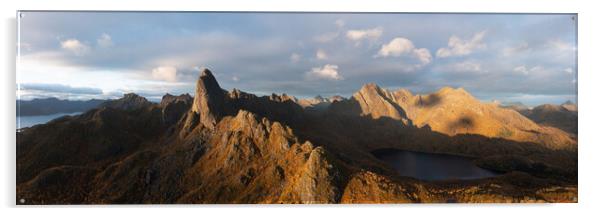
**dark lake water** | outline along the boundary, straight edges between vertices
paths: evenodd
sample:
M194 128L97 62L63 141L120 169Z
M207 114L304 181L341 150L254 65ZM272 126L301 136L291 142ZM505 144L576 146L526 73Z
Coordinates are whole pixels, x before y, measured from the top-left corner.
M17 116L16 121L16 128L19 129L27 127L30 127L34 125L47 123L48 122L52 120L63 116L70 115L78 115L82 113L83 112L75 112L73 113L60 113L47 115L27 116Z
M385 162L395 169L401 176L408 176L423 180L444 180L459 179L463 180L485 178L500 175L496 173L479 167L473 163L472 158L459 156L439 154L424 153L391 149L384 150L378 150L373 153L377 158Z

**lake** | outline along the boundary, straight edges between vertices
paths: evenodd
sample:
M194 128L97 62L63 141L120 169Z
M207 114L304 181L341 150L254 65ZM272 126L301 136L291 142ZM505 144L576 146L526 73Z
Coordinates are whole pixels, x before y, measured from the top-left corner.
M384 149L373 152L373 153L377 158L387 163L393 168L402 176L408 176L423 180L428 180L432 181L437 180L444 180L459 179L463 180L485 178L496 176L500 174L479 167L474 164L472 158L452 155L425 153L416 152L391 149Z
M30 127L34 125L47 123L48 122L54 119L64 116L69 115L69 116L82 114L81 113L83 112L76 112L72 113L61 113L46 115L26 116L17 116L16 121L16 125L17 129L25 128L26 127Z

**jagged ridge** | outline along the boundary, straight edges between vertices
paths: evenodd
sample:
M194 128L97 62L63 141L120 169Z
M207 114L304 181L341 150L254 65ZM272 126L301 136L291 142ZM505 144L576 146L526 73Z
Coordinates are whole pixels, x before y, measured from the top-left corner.
M194 99L187 95L176 96L166 95L160 104L146 103L133 94L118 100L115 106L105 106L76 117L69 117L18 133L18 177L17 196L26 198L31 203L333 203L436 202L461 201L468 202L531 201L571 201L577 192L569 179L577 172L556 167L557 162L569 167L577 161L568 152L554 150L546 145L524 143L479 135L459 135L458 131L449 134L437 132L440 128L432 122L444 111L459 109L453 101L460 100L470 105L479 102L462 89L445 88L432 95L413 95L407 90L389 91L372 84L365 86L349 100L338 100L330 105L328 111L317 115L307 115L297 99L286 95L256 96L236 89L230 92L221 89L209 70L203 70L197 84ZM463 154L475 156L492 169L504 168L507 174L497 178L479 180L457 184L422 182L414 179L396 176L394 172L370 155L369 151L385 147L433 152ZM507 159L506 154L528 155L534 158L512 166L497 163ZM460 112L498 112L498 110L477 107ZM70 179L69 187L51 179ZM96 149L108 145L113 147L108 151L100 151ZM64 137L68 137L73 140L66 143ZM94 133L97 137L85 137Z

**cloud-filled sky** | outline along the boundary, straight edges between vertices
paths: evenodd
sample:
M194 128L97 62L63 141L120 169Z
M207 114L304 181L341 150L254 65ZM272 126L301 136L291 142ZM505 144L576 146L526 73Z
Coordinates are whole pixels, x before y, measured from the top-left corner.
M567 100L576 101L577 69L576 17L569 14L441 14L255 13L208 13L56 12L22 12L19 21L19 58L17 76L20 98L27 99L53 96L68 99L113 98L132 91L156 101L166 93L177 94L194 92L194 84L199 74L199 69L206 67L212 70L223 88L228 89L236 88L256 94L286 93L301 98L307 97L340 95L348 97L366 83L372 82L389 89L406 88L416 93L429 93L445 86L462 87L483 101L521 102L531 105L546 103L561 103Z

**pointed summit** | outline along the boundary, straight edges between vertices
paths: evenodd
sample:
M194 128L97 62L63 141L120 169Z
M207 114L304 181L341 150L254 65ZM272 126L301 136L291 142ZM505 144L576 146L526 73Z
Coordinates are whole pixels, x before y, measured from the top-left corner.
M377 84L373 83L366 83L368 84L364 84L361 88L360 91L365 91L376 90L380 90L381 88Z
M192 107L192 112L200 115L200 121L204 126L212 128L223 115L224 113L224 103L225 99L224 90L221 88L213 75L209 69L203 69L199 78L197 82L196 87L194 99Z
M391 92L386 89L384 89L374 83L369 83L362 86L360 90L353 94L351 100L356 102L360 111L360 115L368 115L375 119L386 117L402 121L407 124L407 118L405 110L398 105L395 101L395 97Z

